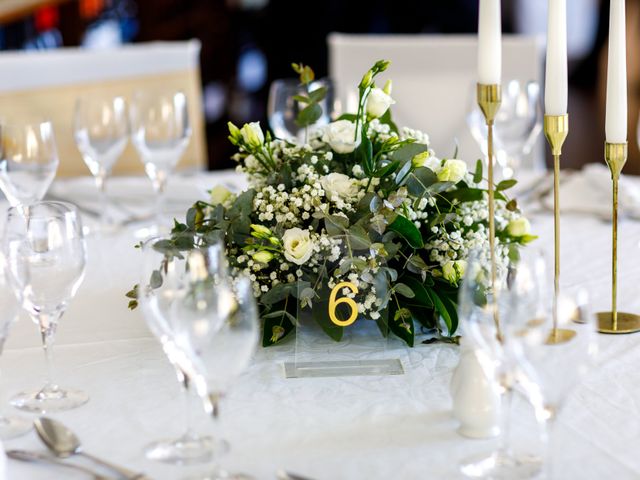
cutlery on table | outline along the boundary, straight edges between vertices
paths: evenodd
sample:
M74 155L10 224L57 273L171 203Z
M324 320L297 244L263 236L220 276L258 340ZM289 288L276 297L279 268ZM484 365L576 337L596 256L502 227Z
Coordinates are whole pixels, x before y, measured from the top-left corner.
M38 435L43 442L56 457L63 458L67 458L76 455L80 455L117 473L119 476L128 480L151 480L142 473L138 473L99 458L85 452L82 449L81 443L76 435L64 425L60 422L46 417L40 417L33 422Z
M53 464L85 473L91 476L95 480L112 480L111 477L104 476L85 467L78 465L64 462L53 457L37 452L18 450L8 450L6 453L9 458L27 462L40 462Z
M311 478L302 476L283 470L278 470L276 473L276 478L279 480L312 480Z

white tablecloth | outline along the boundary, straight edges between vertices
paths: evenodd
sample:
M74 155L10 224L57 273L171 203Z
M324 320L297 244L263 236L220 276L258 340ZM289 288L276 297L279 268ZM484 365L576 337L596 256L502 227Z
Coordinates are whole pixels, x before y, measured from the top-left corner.
M194 404L200 431L228 438L233 450L219 461L231 470L240 469L260 479L273 479L279 467L319 479L457 479L457 463L464 457L489 450L496 440L469 440L459 436L450 410L449 381L458 357L458 347L447 345L420 345L413 349L398 348L406 373L400 376L305 379L284 379L282 363L293 356L293 344L259 351L253 364L222 403L222 420L217 426ZM60 324L55 351L57 379L61 385L85 388L92 398L83 408L54 415L74 429L86 444L86 450L146 473L157 479L175 479L203 468L170 466L147 461L142 454L143 446L154 439L177 436L182 432L183 411L174 375L159 346L146 327L139 311L128 312L123 294L136 280L140 258L130 231L103 240L89 239L89 262L85 281ZM574 391L560 417L557 432L557 479L640 479L640 367L640 334L624 336L601 336L600 366ZM562 280L565 286L583 282L590 285L596 308L607 308L609 301L610 225L592 217L566 214L562 220ZM36 326L23 317L13 330L1 363L0 402L8 412L7 398L19 390L39 386L44 378L44 361ZM626 310L640 312L639 222L623 221L620 226L620 305ZM239 180L233 173L205 175L174 183L172 202L183 208L198 191L202 194L216 181L233 184ZM9 461L9 480L70 479L87 478L59 468ZM520 400L515 408L514 435L515 443L535 451L541 448L530 408ZM532 216L533 230L540 236L539 245L552 253L552 218L546 213ZM56 184L57 194L83 191L91 196L90 179ZM5 443L5 448L44 449L34 433ZM148 189L145 179L127 179L119 182Z

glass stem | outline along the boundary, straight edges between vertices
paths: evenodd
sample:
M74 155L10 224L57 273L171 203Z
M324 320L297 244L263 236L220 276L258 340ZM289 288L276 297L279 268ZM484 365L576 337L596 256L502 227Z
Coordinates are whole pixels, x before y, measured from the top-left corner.
M506 381L504 381L502 386L504 390L501 397L500 433L498 451L506 456L511 454L510 442L511 430L511 413L513 398L513 387Z
M45 358L47 369L47 380L43 390L56 390L58 387L54 380L53 346L58 322L58 315L52 315L40 314L38 317L45 356Z
M95 178L96 185L99 191L100 197L100 222L102 227L106 227L105 226L107 222L108 198L106 192L106 183L107 173L102 167Z
M177 366L175 366L177 378L180 384L182 398L183 402L185 425L185 430L182 437L185 439L190 439L194 437L194 433L193 416L191 412L191 405L190 382L189 377Z
M153 182L153 186L156 193L156 223L159 231L162 223L164 208L164 195L166 184L166 180L167 176L165 172L161 171L158 171L155 178Z
M555 436L556 414L552 411L548 411L548 416L544 423L544 431L545 453L544 478L548 480L553 480L553 464L554 456Z

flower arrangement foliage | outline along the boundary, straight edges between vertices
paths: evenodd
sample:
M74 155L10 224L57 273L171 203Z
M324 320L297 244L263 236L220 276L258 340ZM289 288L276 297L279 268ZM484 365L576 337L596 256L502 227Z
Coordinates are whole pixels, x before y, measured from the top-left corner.
M332 288L345 281L355 284L359 293L343 292L357 301L359 319L376 322L384 336L390 331L413 347L417 332L429 330L441 340L453 342L458 325L457 312L458 284L464 273L469 250L479 248L488 253L488 195L484 186L482 162L478 160L474 172L468 172L464 160L439 158L429 146L429 136L412 128L397 128L390 115L392 82L377 88L375 78L389 66L388 61L379 61L361 78L357 113L344 115L325 127L305 132L306 142L285 141L264 133L257 122L239 128L229 122L229 141L237 147L237 170L247 175L250 187L237 195L220 186L212 188L210 202L197 201L187 212L185 222L174 222L172 248L185 249L224 241L232 272L245 274L251 279L263 322L263 346L281 342L296 329L298 309L313 309L313 318L336 342L342 338L343 329L329 323L327 303ZM516 183L511 179L496 185L496 252L499 265L504 265L509 255L516 254L518 247L532 240L527 219L521 216L515 201L507 198L505 191ZM295 99L310 107L298 124L307 128L318 115L318 102L325 92L313 92ZM314 75L307 66L294 65L306 85ZM131 291L131 307L136 307L135 291Z

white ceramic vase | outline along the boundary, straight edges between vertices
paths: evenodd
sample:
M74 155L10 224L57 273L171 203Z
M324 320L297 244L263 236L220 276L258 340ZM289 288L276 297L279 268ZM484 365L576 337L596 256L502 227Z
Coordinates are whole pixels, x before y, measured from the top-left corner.
M466 437L478 439L494 437L499 434L500 396L497 386L494 382L489 381L479 361L473 348L461 338L461 351L459 363L453 373L450 388L453 404L453 415L461 423L457 432Z

